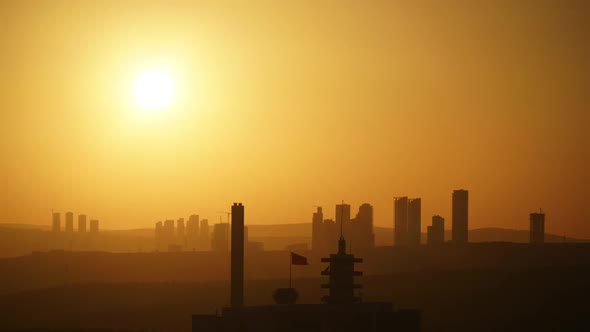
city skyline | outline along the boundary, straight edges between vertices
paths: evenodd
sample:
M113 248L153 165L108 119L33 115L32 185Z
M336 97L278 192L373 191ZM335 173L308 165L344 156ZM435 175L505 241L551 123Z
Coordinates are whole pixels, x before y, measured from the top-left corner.
M0 331L320 332L590 331L590 317L590 192L590 0L334 0L312 1L125 0L95 1L49 0L0 0Z
M224 204L237 198L252 207L249 216L259 224L274 224L282 214L287 224L307 219L310 205L330 206L343 199L355 206L369 201L374 207L376 225L385 227L394 216L389 208L392 196L422 197L422 214L450 216L449 191L467 187L472 194L470 226L514 228L532 211L541 207L552 216L547 231L590 239L590 211L585 209L590 162L588 97L588 2L575 1L557 5L549 1L534 2L465 3L449 7L432 0L419 7L407 2L377 2L370 5L339 4L334 6L261 4L235 11L224 6L188 4L174 6L158 1L138 12L131 4L112 2L78 3L49 10L49 3L31 6L13 0L0 11L3 79L0 102L0 152L3 188L0 223L46 223L47 211L75 209L99 216L105 229L135 228L159 216L184 214L197 209L211 220ZM138 71L160 65L167 68L176 81L176 102L160 113L137 109L132 88Z

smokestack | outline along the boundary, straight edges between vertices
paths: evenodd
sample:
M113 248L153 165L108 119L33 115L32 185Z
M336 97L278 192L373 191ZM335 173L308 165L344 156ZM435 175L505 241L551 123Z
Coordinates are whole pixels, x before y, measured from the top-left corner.
M244 206L240 203L234 203L231 210L231 290L231 297L230 301L231 307L239 307L243 306L244 289Z

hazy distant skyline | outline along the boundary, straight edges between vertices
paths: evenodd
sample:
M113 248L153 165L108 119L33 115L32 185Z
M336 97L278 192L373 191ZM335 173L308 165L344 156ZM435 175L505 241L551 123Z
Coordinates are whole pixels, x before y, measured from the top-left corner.
M590 239L589 178L590 160L590 3L586 1L487 1L430 1L312 2L284 2L223 5L217 2L98 2L33 1L0 1L0 223L17 222L50 225L51 211L83 213L99 220L104 229L151 227L156 221L198 214L214 223L235 202L244 202L246 224L310 222L316 205L322 205L326 218L334 218L334 206L344 199L355 215L361 203L374 205L375 226L393 227L393 196L422 197L422 232L427 230L432 214L440 214L451 224L451 197L453 189L469 189L469 228L494 227L528 229L528 214L541 208L547 213L546 232ZM155 64L166 66L174 73L178 87L177 100L171 108L155 115L138 112L131 101L130 84L138 69Z

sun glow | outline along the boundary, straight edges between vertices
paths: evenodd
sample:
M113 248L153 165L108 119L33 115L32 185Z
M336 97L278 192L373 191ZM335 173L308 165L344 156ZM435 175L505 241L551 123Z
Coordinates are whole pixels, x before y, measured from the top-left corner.
M176 86L174 78L168 71L161 69L150 69L141 72L136 78L133 85L133 94L135 102L142 110L150 112L163 110L169 107L174 101L176 90Z

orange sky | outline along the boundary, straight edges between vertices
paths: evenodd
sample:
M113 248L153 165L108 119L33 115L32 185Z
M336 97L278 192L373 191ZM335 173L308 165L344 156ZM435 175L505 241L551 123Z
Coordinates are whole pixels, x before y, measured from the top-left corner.
M375 225L392 227L394 196L422 197L423 230L435 213L445 216L450 227L451 191L462 187L470 191L470 228L487 227L528 228L528 213L541 207L547 211L547 232L590 238L589 186L590 126L590 5L585 1L493 1L484 5L466 1L326 1L269 1L237 5L232 2L64 1L0 1L0 222L50 224L50 210L84 212L101 220L103 228L151 227L159 219L184 217L193 212L216 221L234 200L245 203L247 223L309 222L315 205L322 205L332 218L335 204L343 199L356 208L366 201L375 207ZM178 79L178 99L171 109L154 115L140 113L131 101L130 83L137 71L153 64L166 64Z

